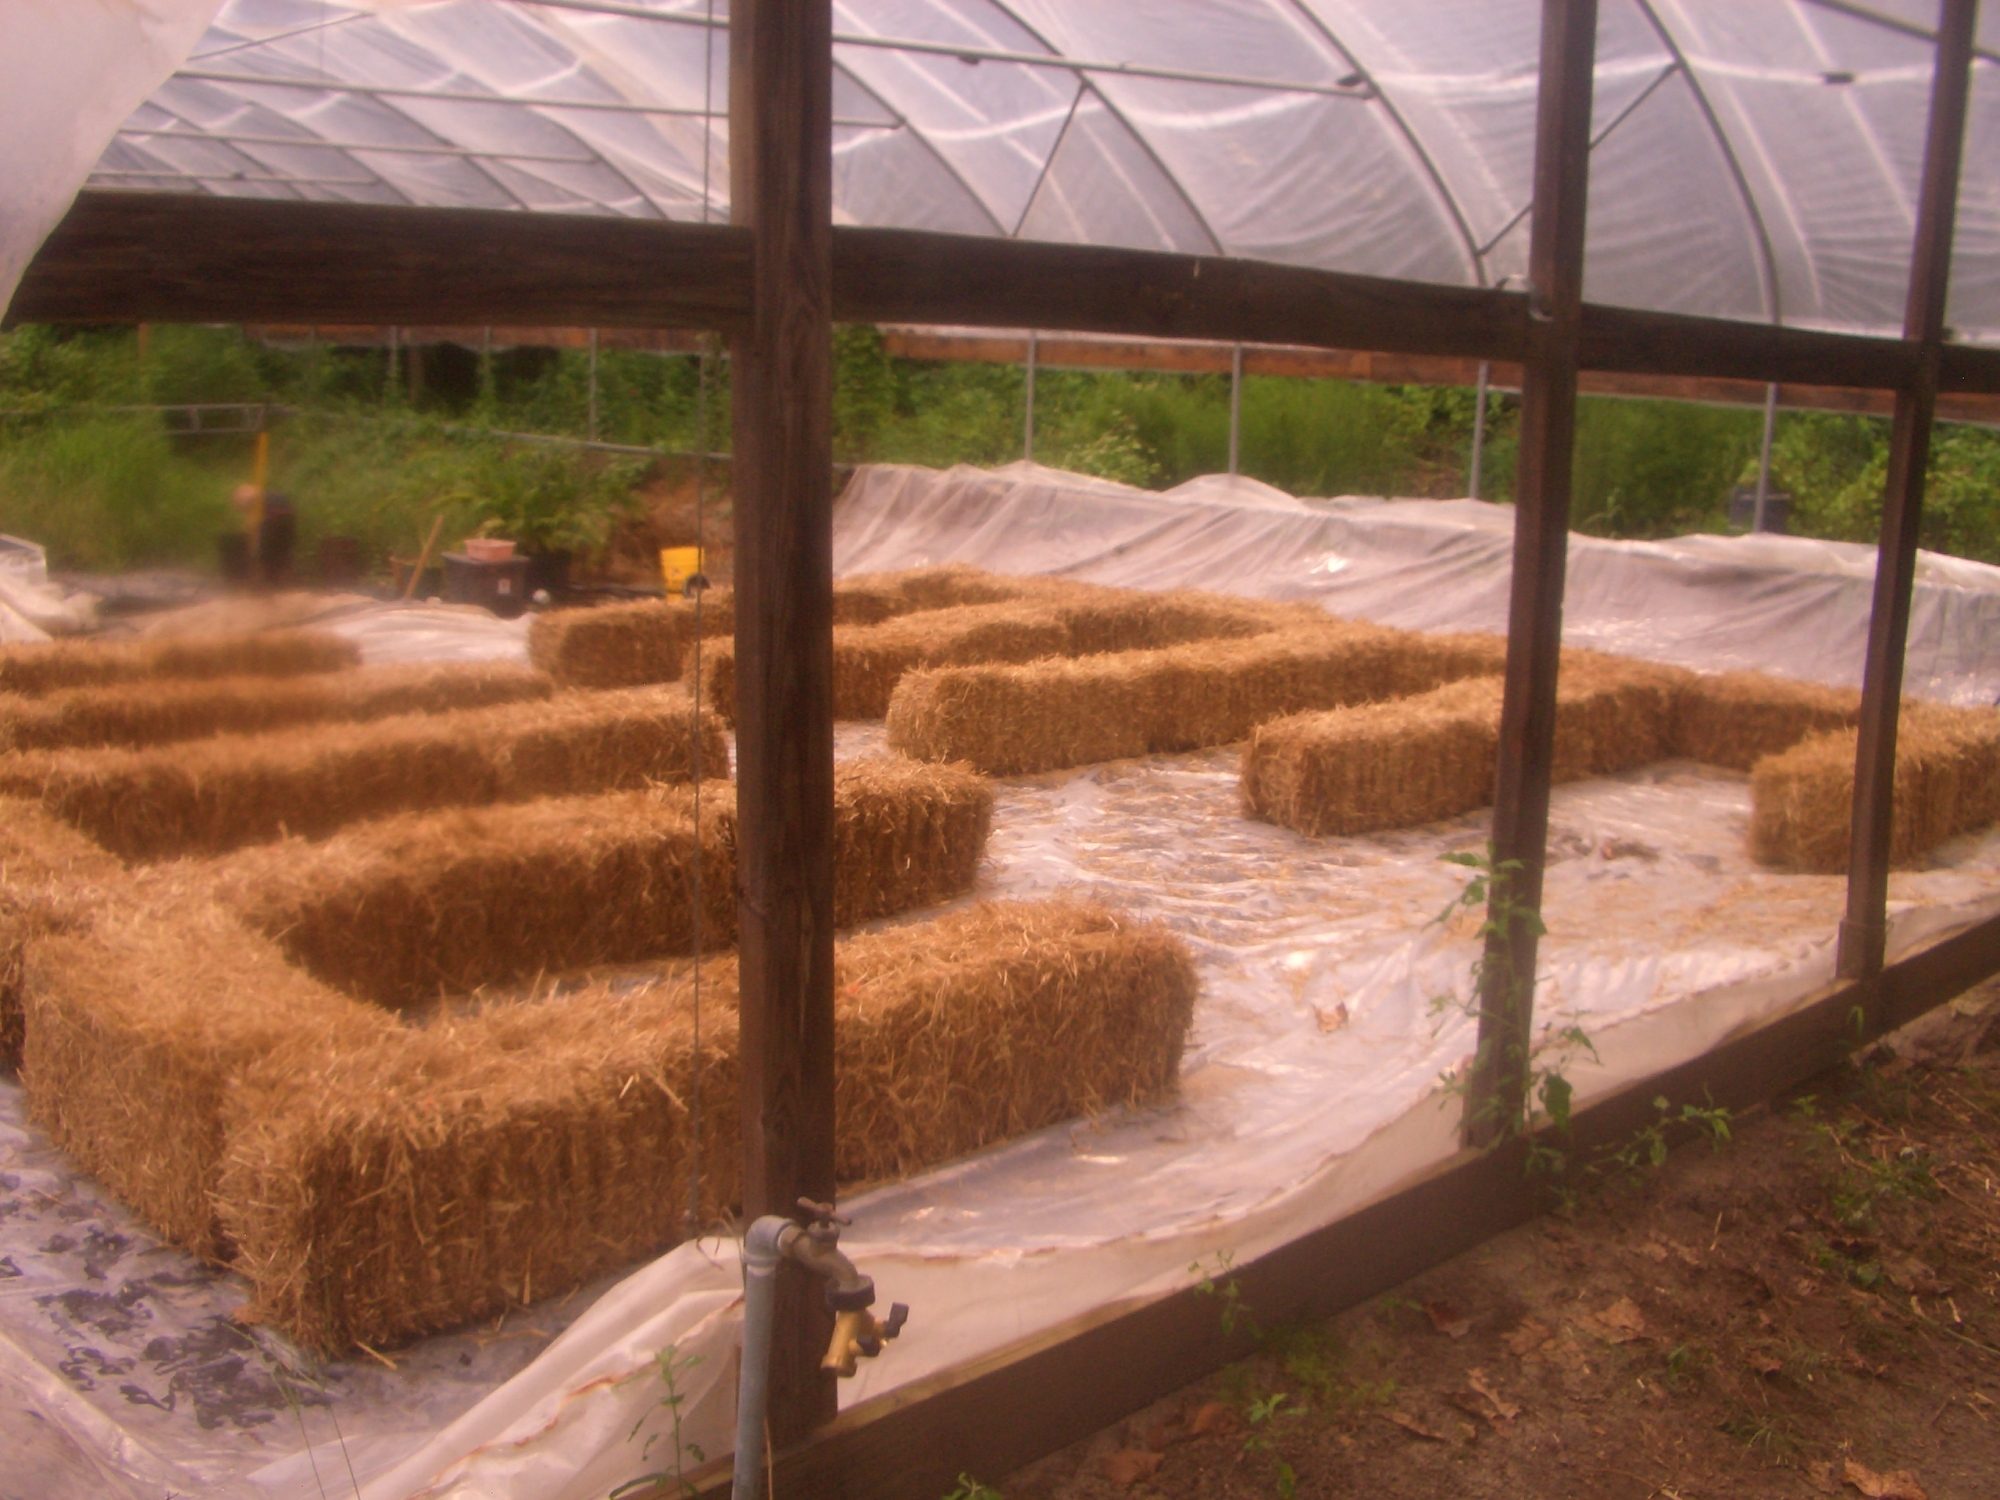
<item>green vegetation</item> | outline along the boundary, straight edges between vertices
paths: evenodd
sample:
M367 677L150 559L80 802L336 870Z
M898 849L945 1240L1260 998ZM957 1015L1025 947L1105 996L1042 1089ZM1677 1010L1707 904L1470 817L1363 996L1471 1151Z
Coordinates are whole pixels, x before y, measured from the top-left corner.
M449 537L485 527L543 547L589 552L614 528L645 465L578 450L502 443L486 428L582 436L589 430L588 356L584 351L431 349L393 361L386 349L263 346L223 327L154 327L142 345L134 331L28 327L0 337L0 528L43 540L60 566L105 568L211 559L215 533L230 525L226 492L249 473L249 437L173 435L158 414L116 408L175 403L278 402L292 412L275 424L272 482L298 498L306 554L323 534L355 535L374 556L411 552L440 511ZM1249 377L1242 390L1241 468L1295 495L1462 495L1475 415L1472 391ZM1760 414L1648 401L1585 399L1579 413L1574 514L1578 528L1606 536L1656 536L1724 527L1729 488L1755 475ZM1025 374L1018 366L922 363L890 357L877 330L857 326L836 330L835 454L842 461L999 465L1022 456ZM1036 456L1043 464L1163 488L1227 468L1229 387L1225 376L1041 369L1036 380ZM1793 496L1792 529L1807 535L1872 541L1886 464L1888 424L1874 418L1810 413L1783 416L1774 441L1775 483ZM599 354L596 436L611 443L716 452L729 447L728 362L605 349ZM1934 443L1924 545L2000 562L2000 433L1941 427ZM1481 493L1510 499L1518 414L1513 397L1496 395L1489 409Z

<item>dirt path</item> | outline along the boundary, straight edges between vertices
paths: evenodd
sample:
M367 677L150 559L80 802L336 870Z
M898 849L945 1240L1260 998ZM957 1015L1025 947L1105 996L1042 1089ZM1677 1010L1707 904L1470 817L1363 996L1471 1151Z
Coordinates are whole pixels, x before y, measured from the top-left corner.
M960 1500L1192 1500L1196 1497L1354 1496L1382 1500L1590 1497L1726 1500L1834 1495L1892 1500L1991 1500L2000 1494L2000 1055L1982 1040L2000 1019L2000 1002L1989 992L1962 1000L1918 1036L1747 1119L1695 1119L1635 1140L1623 1161L1579 1184L1573 1208L1502 1237L1329 1324L1262 1330L1260 1354L1017 1476L959 1488ZM1220 1317L1229 1298L1226 1268L1213 1274Z

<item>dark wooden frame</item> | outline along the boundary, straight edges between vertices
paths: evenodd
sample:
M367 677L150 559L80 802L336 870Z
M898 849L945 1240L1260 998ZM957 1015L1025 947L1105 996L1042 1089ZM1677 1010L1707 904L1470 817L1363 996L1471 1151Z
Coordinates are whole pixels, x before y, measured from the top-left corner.
M1801 1008L1577 1113L1579 1146L1614 1143L1651 1118L1656 1095L1742 1106L1768 1097L2000 968L2000 917L1884 968L1880 948L1901 649L1908 611L1924 445L1940 392L2000 395L2000 351L1945 345L1940 321L1975 0L1945 0L1905 336L1864 338L1592 305L1578 300L1594 0L1547 0L1532 293L1446 288L1235 260L826 227L822 145L820 77L827 4L738 0L746 19L733 111L755 161L737 164L748 224L703 226L490 213L94 193L83 196L31 266L9 314L13 320L519 324L717 328L737 341L738 506L750 516L752 554L738 673L765 684L766 712L751 724L743 859L753 868L787 849L803 861L801 877L746 874L745 965L773 976L745 1006L750 1194L764 1208L825 1183L830 1124L816 1052L826 1051L818 948L832 872L817 851L822 743L831 741L817 664L832 631L820 439L827 417L819 347L828 317L1361 348L1397 355L1520 362L1529 394L1509 697L1510 750L1494 820L1538 884L1549 767L1546 729L1561 601L1560 455L1580 373L1792 383L1896 395L1897 445L1871 634L1842 979ZM1135 1309L1103 1313L853 1409L777 1455L782 1494L805 1496L935 1497L962 1467L993 1475L1096 1428L1237 1353L1206 1302L1190 1288ZM1457 1156L1375 1204L1238 1269L1244 1295L1267 1319L1334 1311L1526 1217L1537 1205L1515 1142ZM789 1438L825 1411L823 1384L792 1379L773 1419ZM1487 1085L1520 1092L1521 1076Z

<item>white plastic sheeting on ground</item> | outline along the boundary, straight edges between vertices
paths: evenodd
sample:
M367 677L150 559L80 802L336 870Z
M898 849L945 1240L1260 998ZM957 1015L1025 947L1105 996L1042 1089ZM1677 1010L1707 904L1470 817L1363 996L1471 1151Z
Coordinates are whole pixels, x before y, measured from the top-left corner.
M442 661L526 660L529 616L503 620L481 607L430 601L386 602L364 595L299 591L265 595L230 595L151 616L142 627L142 633L155 636L288 628L323 630L355 641L366 664Z
M904 1336L842 1392L850 1402L998 1348L1085 1312L1186 1284L1191 1263L1249 1257L1378 1197L1454 1148L1455 1116L1436 1079L1466 1061L1473 1029L1462 1008L1478 943L1471 919L1437 923L1465 873L1437 857L1484 839L1483 815L1365 839L1315 841L1241 816L1234 753L1224 749L1003 781L977 897L1080 893L1166 922L1194 946L1204 988L1178 1098L1153 1109L1062 1125L850 1201L849 1247L885 1295L914 1308ZM0 1226L0 1256L41 1265L50 1213L70 1213L144 1246L129 1263L185 1278L184 1299L136 1293L74 1244L65 1253L70 1281L0 1301L0 1378L26 1391L81 1492L139 1495L173 1483L211 1495L251 1497L345 1491L349 1464L366 1498L595 1500L624 1479L673 1465L657 1358L673 1349L685 1442L722 1452L730 1419L737 1271L727 1242L682 1246L606 1292L524 1371L425 1439L413 1429L466 1403L466 1383L439 1378L501 1329L418 1345L395 1375L355 1359L319 1372L332 1403L303 1409L311 1454L297 1453L300 1420L258 1387L261 1366L247 1364L228 1387L259 1423L202 1427L192 1390L172 1415L178 1341L220 1340L228 1288L60 1179L31 1231ZM1540 1014L1543 1025L1582 1024L1602 1059L1567 1066L1585 1096L1692 1055L1795 1002L1829 975L1841 882L1764 872L1745 855L1748 785L1742 776L1672 763L1555 789ZM1354 511L1213 484L1164 498L1030 469L991 477L864 471L836 514L842 569L958 559L992 567L1119 571L1157 585L1361 577L1361 562L1329 570L1322 521ZM2000 833L1985 833L1892 880L1893 949L2000 906ZM1400 523L1413 537L1402 589L1454 625L1479 624L1505 562L1464 542L1488 534L1443 506L1427 542L1412 511ZM1854 595L1834 589L1791 628L1840 635ZM528 1344L586 1305L582 1296L509 1319ZM1753 637L1734 659L1792 670L1790 635ZM1701 596L1654 593L1627 579L1635 614L1599 625L1643 645L1637 607ZM80 1293L135 1309L77 1332L65 1299ZM1776 588L1776 566L1736 571L1741 608ZM843 757L881 747L880 726L841 726ZM910 555L890 557L890 503L907 509ZM1713 609L1728 608L1730 570L1708 563ZM1296 527L1290 558L1260 527ZM157 1398L134 1412L120 1380ZM149 1486L105 1479L101 1471L143 1473Z
M0 643L44 642L54 635L74 633L90 628L96 622L97 602L92 596L51 582L47 571L45 550L38 544L16 537L0 535Z
M1052 572L1109 584L1157 588L1189 585L1268 598L1311 600L1338 614L1414 629L1505 631L1512 545L1512 508L1470 500L1295 499L1253 480L1210 476L1161 495L1024 463L997 470L875 466L859 470L841 498L835 567L846 573L962 561L1003 572ZM1839 684L1859 685L1874 573L1873 547L1767 534L1739 537L1697 535L1656 542L1607 541L1571 534L1564 608L1564 642L1709 669L1754 668ZM1906 692L1968 704L2000 700L2000 567L1922 551L1918 560L1906 663Z

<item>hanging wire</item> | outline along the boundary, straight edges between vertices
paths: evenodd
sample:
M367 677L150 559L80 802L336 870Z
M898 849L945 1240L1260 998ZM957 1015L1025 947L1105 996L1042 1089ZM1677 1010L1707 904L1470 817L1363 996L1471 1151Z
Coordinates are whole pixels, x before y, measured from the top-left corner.
M707 582L705 573L708 407L712 335L704 334L698 363L696 453L695 457L696 563L692 583L694 639L691 664L692 766L694 797L693 932L692 1006L693 1064L689 1111L690 1159L686 1233L695 1238L702 1228L702 1084L704 1069L701 1002L704 850L702 839L702 754L700 729L703 631L702 604ZM714 0L707 0L708 25L704 29L704 92L702 174L702 223L708 224L711 214L711 162L713 142Z

